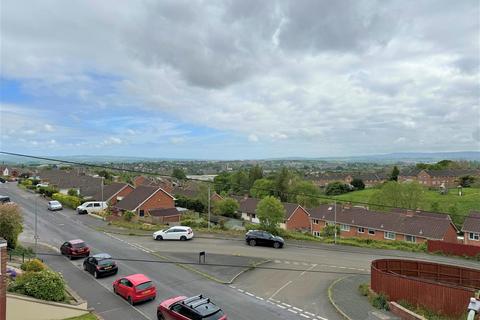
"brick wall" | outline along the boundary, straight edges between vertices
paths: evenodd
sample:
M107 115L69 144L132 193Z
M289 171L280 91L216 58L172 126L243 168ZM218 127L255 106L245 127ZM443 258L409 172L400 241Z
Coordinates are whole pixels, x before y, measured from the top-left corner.
M302 230L306 229L311 230L311 222L309 216L309 215L301 206L297 207L293 213L290 217L290 219L286 221L286 229L289 230Z
M168 195L164 192L160 190L161 191L158 191L144 203L137 209L137 214L139 214L140 210L144 210L144 214L147 215L149 210L163 208L171 208L175 207L175 204L173 198Z
M118 202L117 197L124 197L126 196L134 190L134 189L132 186L128 185L118 193L115 195L114 195L110 201L110 205L114 205Z
M464 244L475 246L480 246L480 241L478 240L470 240L469 237L470 233L466 232L465 231L464 238Z

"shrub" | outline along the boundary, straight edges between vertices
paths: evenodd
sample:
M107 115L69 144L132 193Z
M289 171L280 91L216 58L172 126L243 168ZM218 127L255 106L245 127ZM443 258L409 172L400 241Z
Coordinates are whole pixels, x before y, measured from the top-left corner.
M16 280L9 285L9 291L27 295L38 299L50 301L63 301L65 298L65 284L62 276L58 273L48 270L44 270L37 272L26 272L20 276L18 276Z
M40 187L37 189L38 193L43 194L49 197L52 197L53 194L58 192L59 191L55 188L51 186L47 186L49 187Z
M208 223L206 220L202 219L184 219L186 220L182 220L182 225L191 227L192 228L206 228L208 227Z
M38 259L35 259L28 261L21 264L21 269L27 272L37 272L41 271L45 269L45 265Z
M338 238L340 235L340 226L330 225L328 225L322 230L321 235L323 237L334 237L335 235L335 229Z
M381 294L373 294L371 297L371 302L372 306L378 309L387 311L389 310L388 297L383 293L379 293Z
M72 188L68 190L67 194L70 196L78 196L78 192L77 189Z
M0 207L0 237L3 237L7 242L8 248L15 248L17 244L18 236L23 230L23 219L20 208L19 206L12 204L2 204Z
M368 283L362 283L364 284L360 284L358 288L361 295L366 296L368 296L370 287Z
M79 197L61 194L62 193L55 193L52 195L52 199L60 202L64 205L73 209L75 209L81 204L81 200Z
M350 192L351 191L352 191L348 185L342 182L332 182L327 185L325 189L325 194L330 196L334 195L338 195Z
M131 211L125 211L122 216L125 221L130 221L128 222L132 221L132 219L136 216L135 212Z
M35 254L32 248L29 247L27 248L24 247L19 244L14 248L15 249L9 250L9 254L13 256L22 256L26 258L29 258L34 257Z

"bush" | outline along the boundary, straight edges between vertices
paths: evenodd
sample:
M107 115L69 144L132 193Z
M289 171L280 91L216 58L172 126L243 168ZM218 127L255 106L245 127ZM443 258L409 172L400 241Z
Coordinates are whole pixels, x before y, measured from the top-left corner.
M368 296L370 287L368 283L362 283L364 284L360 284L358 288L361 295L364 296Z
M35 256L35 254L32 248L29 247L27 248L24 247L19 244L14 248L15 249L9 250L9 255L16 256L22 256L26 258L31 258Z
M325 189L325 194L330 196L334 195L338 195L350 192L351 191L352 191L348 185L342 182L332 182L327 185Z
M7 246L12 249L17 246L18 235L23 231L23 218L21 212L20 207L14 204L2 204L0 207L0 236L7 240Z
M46 268L44 264L38 259L35 259L28 261L21 264L21 269L27 272L38 272L43 270Z
M79 197L61 194L62 193L55 193L52 195L52 199L60 202L65 206L75 209L81 204L81 200Z
M15 292L33 297L39 299L49 301L63 301L65 298L65 284L62 276L58 273L48 270L44 270L37 272L27 272L17 277L17 279L9 285L9 291Z
M125 211L122 216L125 221L130 221L128 222L132 221L132 219L136 216L135 212L131 211Z
M373 307L377 308L377 309L389 311L388 297L383 293L379 293L381 294L373 294L370 298L371 303Z
M78 192L77 189L72 188L68 190L67 194L70 196L78 196Z
M59 191L55 188L51 186L47 186L49 187L41 187L37 188L38 193L46 195L48 197L52 197L53 194L58 192Z
M181 221L182 225L191 227L192 228L206 228L208 227L208 223L206 220L202 219L186 219Z
M334 237L335 235L335 229L338 238L340 235L340 226L330 225L328 225L322 230L321 235L323 237Z

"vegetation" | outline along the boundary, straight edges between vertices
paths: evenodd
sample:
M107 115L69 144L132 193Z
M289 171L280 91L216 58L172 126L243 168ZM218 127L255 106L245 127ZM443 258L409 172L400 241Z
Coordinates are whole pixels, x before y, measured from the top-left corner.
M177 168L179 167L173 169L173 171L172 176L177 179L180 180L185 180L187 178L186 175L185 171L181 168Z
M398 250L412 252L426 252L427 250L426 243L419 244L402 241L388 241L368 239L354 238L337 238L337 244L344 245L348 245L358 247L362 247L379 249L392 250ZM330 238L326 238L321 241L328 243L333 243L334 239Z
M271 232L275 232L280 223L283 222L285 215L285 210L281 202L276 198L272 196L268 196L261 200L258 204L256 209L256 213L260 221L260 225L265 229L263 230L268 230Z
M78 196L78 192L77 189L72 188L68 190L67 194L70 196Z
M9 291L27 295L38 299L50 301L61 301L65 300L65 284L62 276L58 273L46 269L36 272L32 271L26 272L16 278L15 282L11 282L8 288Z
M225 199L217 201L215 205L215 213L223 216L235 218L240 218L240 216L237 212L239 206L238 202L234 199L230 198L225 198Z
M331 237L330 238L335 236L335 230L338 237L339 234L340 236L340 226L330 225L328 225L322 230L321 235L323 237L327 238Z
M393 168L391 174L389 178L390 181L398 181L398 177L400 173L400 171L397 166L393 166L395 167Z
M180 195L176 195L175 205L179 207L183 207L196 212L203 212L205 211L205 207L203 203L198 199L191 199Z
M365 185L362 179L356 178L354 178L351 183L351 184L355 189L356 190L361 190L365 189Z
M23 230L23 219L20 207L14 204L0 204L0 237L4 238L7 242L8 248L14 249L17 245L18 236Z
M275 183L272 179L263 178L255 181L253 185L250 190L250 195L255 198L263 199L265 197L274 195Z
M136 213L132 211L125 211L122 216L124 220L128 222L132 221L132 220L136 215Z
M301 181L294 184L292 188L293 197L295 198L295 202L306 208L318 206L320 203L319 195L320 197L320 189L310 181Z
M338 182L333 182L327 185L325 189L325 194L329 196L339 195L342 194L347 193L351 191L350 187L346 184L342 182L336 181Z
M358 288L361 295L364 296L368 296L368 295L370 291L370 285L367 283L364 283L360 284Z
M383 293L378 294L372 293L369 296L369 300L373 307L378 308L376 309L384 310L388 311L389 309L388 296L387 296Z
M416 164L416 168L419 169L435 170L452 169L458 169L462 167L462 163L449 160L443 160L434 164L418 163Z
M446 316L441 315L425 308L421 306L415 306L407 301L405 300L399 300L398 303L399 304L405 308L409 310L430 320L454 320L459 318L456 317L454 318ZM466 319L466 315L460 318L461 319Z
M383 206L400 208L417 209L423 198L425 190L418 182L404 183L399 183L395 181L391 181L386 183L378 190L373 194L369 201L376 209L385 210Z
M139 222L131 222L123 220L114 220L108 223L111 225L121 228L133 230L151 231L155 231L166 228L166 226L164 225L154 224Z
M21 264L21 268L23 271L30 272L38 272L46 269L46 267L43 262L38 259L32 259L34 260L27 261Z
M459 178L459 184L463 187L471 187L475 182L475 177L468 175L467 175Z
M80 198L76 196L66 195L59 193L55 193L52 195L52 199L61 202L63 205L73 209L76 209L82 202L81 198Z
M44 195L48 197L52 197L53 194L58 192L58 189L52 186L49 186L45 187L37 187L37 192Z

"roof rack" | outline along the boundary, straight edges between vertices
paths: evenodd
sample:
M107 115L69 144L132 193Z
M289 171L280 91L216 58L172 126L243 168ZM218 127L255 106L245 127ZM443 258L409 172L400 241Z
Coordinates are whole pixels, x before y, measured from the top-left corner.
M208 298L203 298L205 299L201 299L197 301L193 302L188 306L193 309L194 309L203 304L209 303L210 301L210 299Z
M196 296L194 296L187 298L181 302L184 304L188 304L192 302L203 298L202 294Z

